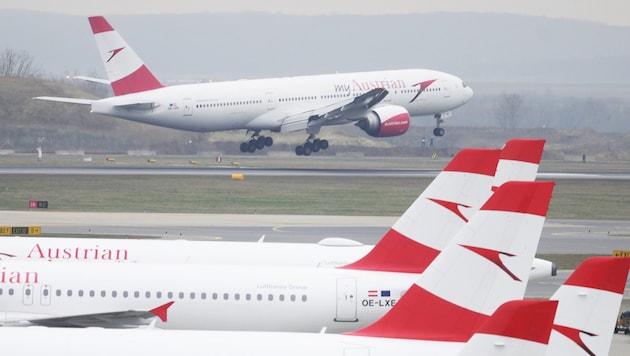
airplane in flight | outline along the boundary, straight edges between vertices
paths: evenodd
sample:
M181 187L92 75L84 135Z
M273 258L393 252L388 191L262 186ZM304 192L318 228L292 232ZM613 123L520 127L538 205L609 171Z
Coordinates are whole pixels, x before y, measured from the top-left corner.
M440 315L443 324L431 326L434 333L459 333L454 341L466 341L477 327L504 302L523 298L532 263L553 189L553 182L508 182L501 185L482 207L455 236L422 274L341 268L323 268L260 266L232 266L192 264L106 263L55 261L45 262L13 259L0 261L0 324L7 326L22 325L128 327L155 322L158 327L172 329L204 329L315 332L324 327L331 332L371 333L369 324L403 301L400 296L416 293L414 281L432 298L420 308L428 316L434 317L439 304L449 308L466 308L471 311L454 317L452 321ZM470 272L478 264L483 265L478 276ZM493 295L482 304L477 304L484 295ZM382 318L384 324L391 322L388 318ZM151 314L159 316L158 322Z
M545 141L536 139L510 139L501 150L489 149L467 149L459 152L375 246L365 245L352 240L337 238L326 238L317 244L295 243L251 243L247 242L109 239L55 238L1 238L0 251L6 257L23 258L34 260L62 260L166 263L241 264L260 265L330 267L416 273L421 273L452 237L492 194L492 188L511 180L531 181L535 179ZM535 258L530 274L530 279L538 279L555 275L556 269L552 262ZM451 202L460 207L456 212L443 202Z
M75 78L112 85L114 96L99 100L42 96L35 99L90 105L91 112L174 129L197 132L244 130L252 133L250 139L240 145L241 152L252 152L273 145L273 137L261 135L263 131L285 133L305 130L309 138L295 148L296 155L307 155L329 147L328 141L318 137L322 126L354 124L372 137L389 137L403 135L410 127L410 117L432 115L436 121L435 136L444 136L444 129L439 125L457 108L472 99L473 91L459 77L443 72L425 69L414 69L332 74L164 86L114 28L101 15L88 18L109 80L80 76Z

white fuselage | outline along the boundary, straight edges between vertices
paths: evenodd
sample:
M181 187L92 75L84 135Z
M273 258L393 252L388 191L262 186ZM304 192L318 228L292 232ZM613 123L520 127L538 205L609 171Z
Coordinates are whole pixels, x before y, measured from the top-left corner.
M158 327L174 329L204 329L319 332L325 326L332 332L350 331L366 325L376 320L392 307L417 278L417 274L365 271L331 268L248 266L229 266L190 264L108 263L74 262L41 262L12 260L0 262L0 315L5 323L43 317L56 317L135 310L150 310L171 301L175 302L168 310L168 322L158 322Z
M280 131L283 118L316 109L358 96L376 88L385 88L390 92L379 105L396 105L404 107L412 116L431 115L447 112L464 105L474 94L458 77L443 72L421 69L381 71L233 81L172 86L98 100L91 103L93 112L150 124L183 130L204 132L243 129ZM327 121L324 125L344 124L351 121L344 119ZM420 88L418 83L435 80L418 95ZM262 115L274 110L273 115ZM138 103L137 109L133 107L133 103Z

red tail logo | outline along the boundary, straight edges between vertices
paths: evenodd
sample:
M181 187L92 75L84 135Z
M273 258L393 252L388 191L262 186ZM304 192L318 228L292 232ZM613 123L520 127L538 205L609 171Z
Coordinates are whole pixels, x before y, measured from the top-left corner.
M588 355L595 356L595 355L584 343L581 339L580 334L585 334L589 336L598 336L595 334L573 328L558 325L554 324L553 329L557 331L572 341L585 351Z
M427 198L431 201L442 206L455 214L459 217L465 222L468 222L468 220L459 209L462 207L466 208L470 208L470 206L465 205L454 202L451 202L437 199L429 198Z
M111 55L107 61L105 62L109 63L112 58L125 48L126 47L122 47L110 51L107 53L111 53Z
M481 256L490 261L496 265L507 274L514 280L520 282L521 280L510 271L504 264L500 259L500 255L504 255L510 257L516 256L515 255L503 252L478 247L463 245L459 245Z

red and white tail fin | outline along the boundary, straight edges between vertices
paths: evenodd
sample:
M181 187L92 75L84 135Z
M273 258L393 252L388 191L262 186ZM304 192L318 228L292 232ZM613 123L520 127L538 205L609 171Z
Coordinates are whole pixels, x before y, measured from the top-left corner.
M586 260L579 266L551 298L560 302L555 319L549 347L549 355L608 355L613 335L613 330L624 292L630 266L630 258L614 257L594 257Z
M453 239L388 313L371 325L349 333L357 335L464 342L470 338L474 332L502 303L523 298L531 266L538 244L554 186L554 182L507 182L500 187Z
M503 356L518 355L525 355L529 356L546 355L553 322L558 303L558 301L524 300L507 302L499 307L495 313L481 327L466 344L458 356L475 356L482 355L486 356L499 355Z
M470 214L468 210L474 209L475 204L481 205L491 193L492 182L501 150L489 149L464 149L458 153L397 221L368 254L359 260L342 268L414 273L421 273L440 252L445 239L452 237L462 225L466 223Z
M531 139L514 139L507 142L502 150L482 149L465 149L459 152L398 220L371 251L361 259L342 268L415 273L421 273L468 220L487 200L492 194L493 186L512 180L531 181L535 179L545 140Z
M88 17L96 41L99 52L103 62L115 96L146 91L164 87L145 65L140 58L119 34L107 21L103 16Z

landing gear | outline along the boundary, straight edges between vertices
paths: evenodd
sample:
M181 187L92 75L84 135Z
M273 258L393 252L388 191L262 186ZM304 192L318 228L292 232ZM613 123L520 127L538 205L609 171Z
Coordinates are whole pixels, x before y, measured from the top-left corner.
M295 151L296 155L301 156L301 155L308 156L321 150L326 150L329 146L328 140L315 138L311 135L304 144L296 146Z
M443 114L435 114L434 116L436 120L436 128L434 128L433 133L433 135L439 137L444 136L445 132L445 130L444 129L440 127L440 124L444 122L443 118ZM444 115L447 116L451 116L449 115Z
M254 133L249 141L240 144L240 151L243 153L253 153L257 150L260 150L273 145L273 141L272 137L260 136L259 137L259 133Z

